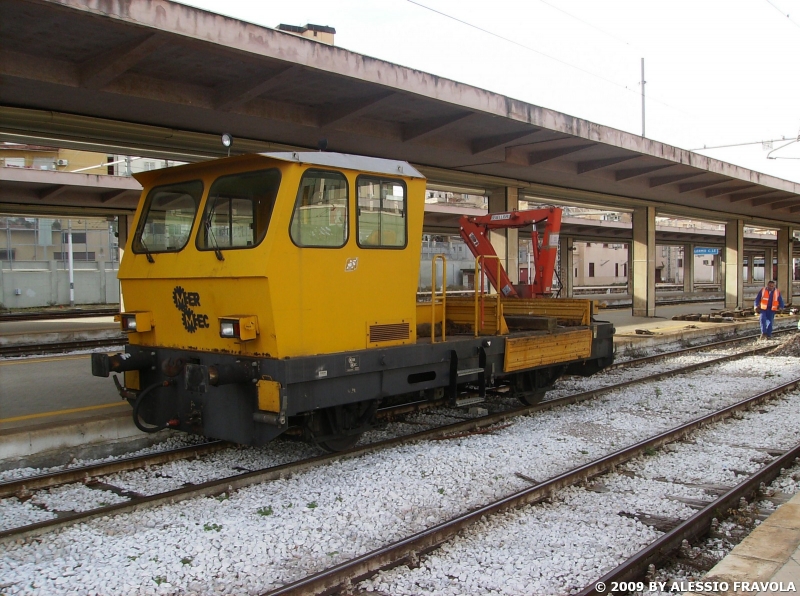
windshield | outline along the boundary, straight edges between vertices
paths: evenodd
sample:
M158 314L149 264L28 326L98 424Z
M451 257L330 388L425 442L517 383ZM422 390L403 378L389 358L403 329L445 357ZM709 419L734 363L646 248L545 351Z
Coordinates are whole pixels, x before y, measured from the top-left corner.
M281 178L279 170L273 169L264 171L248 172L221 177L214 181L209 192L201 227L197 235L197 246L199 250L213 250L237 248L248 248L258 245L265 237Z
M134 253L179 252L187 243L203 190L203 183L197 180L156 187L149 192L132 247Z

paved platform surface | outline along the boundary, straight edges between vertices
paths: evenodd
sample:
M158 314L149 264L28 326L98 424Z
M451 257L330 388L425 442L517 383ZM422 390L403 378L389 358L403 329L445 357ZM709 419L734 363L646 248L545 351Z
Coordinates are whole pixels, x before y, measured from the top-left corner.
M725 582L729 589L710 592L687 592L683 596L727 596L740 595L777 596L781 594L796 594L800 592L800 494L796 494L789 502L782 505L738 545L703 578L701 582L719 582L720 588ZM759 582L759 589L753 589L753 582ZM767 584L768 588L764 590L760 589L762 583Z
M91 339L124 338L124 334L120 330L119 324L114 321L112 316L67 319L16 321L0 321L0 346L9 345L28 345L42 343L53 343Z

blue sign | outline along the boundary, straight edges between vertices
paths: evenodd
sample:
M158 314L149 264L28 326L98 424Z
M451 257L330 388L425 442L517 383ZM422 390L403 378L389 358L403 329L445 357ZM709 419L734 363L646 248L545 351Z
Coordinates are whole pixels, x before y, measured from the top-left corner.
M694 247L694 255L715 255L719 254L719 248L698 247Z

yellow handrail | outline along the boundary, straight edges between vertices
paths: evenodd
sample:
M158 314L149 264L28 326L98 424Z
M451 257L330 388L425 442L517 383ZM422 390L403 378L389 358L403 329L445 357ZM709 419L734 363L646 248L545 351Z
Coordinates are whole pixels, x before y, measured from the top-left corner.
M439 254L433 257L432 262L432 274L431 311L431 343L436 343L435 335L436 315L436 307L439 302L442 306L442 318L441 341L446 341L446 291L447 263L445 255ZM437 262L439 259L442 263L442 291L441 296L438 296L436 291L437 269Z
M477 337L484 324L484 294L483 290L484 282L484 270L481 266L482 260L489 259L497 259L497 280L501 280L502 262L499 256L495 255L478 255L475 260L475 306L474 335ZM501 293L497 291L496 298L496 309L495 334L498 335L501 333L502 310ZM478 315L480 309L480 323Z

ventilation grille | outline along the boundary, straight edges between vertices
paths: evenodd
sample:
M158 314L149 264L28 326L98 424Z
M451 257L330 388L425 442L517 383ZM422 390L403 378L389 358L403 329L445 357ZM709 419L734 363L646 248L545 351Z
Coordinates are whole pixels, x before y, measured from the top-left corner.
M369 342L372 343L408 340L410 337L410 327L409 323L398 323L396 324L378 324L369 326Z

